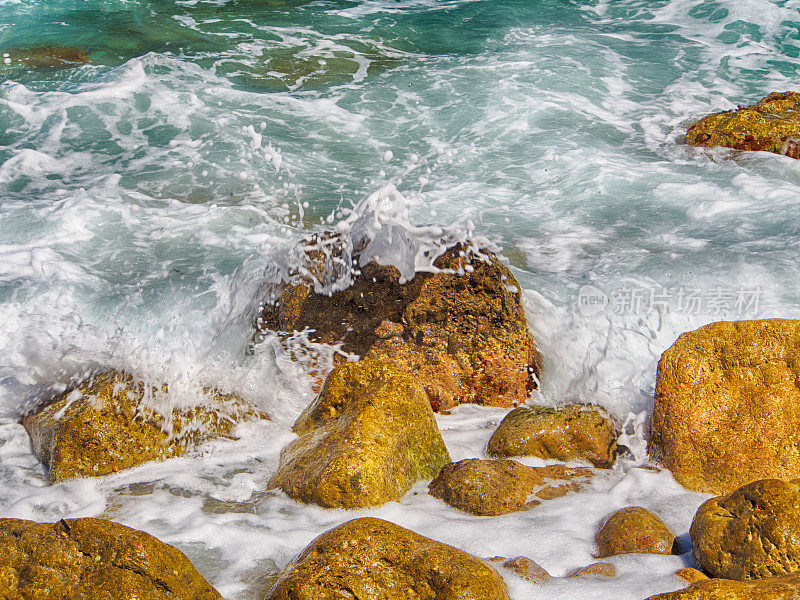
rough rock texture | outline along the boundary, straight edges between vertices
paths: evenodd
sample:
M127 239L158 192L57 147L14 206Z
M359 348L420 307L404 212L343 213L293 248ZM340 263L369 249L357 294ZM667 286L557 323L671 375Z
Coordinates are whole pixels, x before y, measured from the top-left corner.
M315 282L324 280L331 269L336 269L336 236L322 236L309 241L308 267L295 283L284 287L276 303L265 307L258 323L259 330L291 331L314 330L314 340L329 344L342 344L342 350L366 358L385 359L417 376L424 387L435 411L444 410L461 403L474 403L509 407L526 400L534 385L533 374L538 372L534 345L520 300L520 288L512 273L492 254L458 244L434 261L436 267L450 272L419 273L410 281L401 284L399 271L394 266L382 266L373 261L363 266L350 287L329 296L311 291Z
M324 507L340 507L351 508L373 506L400 499L417 480L433 478L450 459L425 393L415 377L384 362L369 360L339 365L328 377L320 395L297 419L293 430L301 436L283 450L279 470L270 483L270 487L278 487L297 500L316 503Z
M476 515L493 516L521 510L540 503L540 499L551 499L579 489L593 474L587 468L570 468L559 465L544 467L529 467L512 460L494 460L466 459L445 466L429 486L430 494L465 512Z
M725 493L751 481L773 477L788 480L800 475L800 320L772 319L714 323L682 335L661 357L658 368L650 444L651 455L660 459L682 485L692 490L711 493Z
M0 596L5 600L109 600L127 599L146 600L222 600L222 596L197 572L189 560L177 549L160 541L148 534L103 519L84 518L62 520L56 523L40 523L18 519L0 519Z
M691 586L679 591L652 596L646 600L796 600L800 595L800 575L794 574L784 576L752 581L736 581L724 579L707 579L695 582Z
M75 477L102 476L135 466L151 460L161 460L181 455L192 445L210 437L230 437L234 425L243 418L269 418L234 396L210 390L208 403L191 410L175 411L171 423L141 404L145 393L167 393L167 388L147 390L143 384L124 372L110 371L96 376L61 394L45 407L23 419L22 423L30 435L35 453L47 467L50 481L54 482Z
M568 574L567 577L586 577L590 576L599 577L616 577L616 570L615 566L609 563L601 562L597 562L575 570Z
M411 598L423 600L509 600L508 592L502 577L486 562L450 546L434 541L391 523L376 518L362 518L347 522L317 537L283 571L267 600L341 600L357 598L361 600L407 600Z
M688 582L691 583L708 579L708 576L703 573L697 569L689 567L685 567L676 571L675 575Z
M675 536L669 528L655 514L641 507L626 507L614 513L605 519L595 537L598 548L597 558L629 553L654 554L671 554L677 549Z
M487 449L490 455L497 457L534 456L564 461L575 460L586 460L600 468L610 468L616 459L618 434L608 414L602 408L573 404L558 409L550 407L520 407L510 412L502 421L488 443Z
M40 70L55 70L63 68L70 68L91 62L87 53L83 48L70 46L59 46L52 45L27 48L10 48L1 52L8 55L9 63L1 62L0 67L22 67Z
M493 563L501 563L502 567L513 572L518 576L532 583L543 584L550 581L552 577L546 570L533 560L527 557L520 556L515 558L507 559L504 557L494 557L488 560Z
M789 574L800 570L800 495L797 484L790 484L779 480L767 479L748 484L727 495L707 500L697 511L690 530L695 560L712 577L740 580L758 579Z
M722 146L741 150L764 151L800 158L800 94L793 92L776 92L770 94L754 105L709 115L693 125L687 131L686 142L691 145L700 146Z

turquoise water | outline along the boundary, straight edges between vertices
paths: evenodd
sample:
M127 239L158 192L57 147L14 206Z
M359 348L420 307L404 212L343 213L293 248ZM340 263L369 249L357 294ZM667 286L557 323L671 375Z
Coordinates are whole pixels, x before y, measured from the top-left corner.
M800 47L800 2L758 0L298 1L0 1L0 48L11 64L0 64L0 412L7 423L3 439L19 460L0 478L0 513L30 516L105 511L113 494L101 485L89 510L67 490L42 498L40 466L26 455L15 421L28 407L91 369L122 366L152 379L210 384L233 389L277 416L284 432L312 393L304 376L273 347L246 353L253 316L267 287L297 260L291 251L300 235L337 226L351 232L375 222L373 233L382 260L411 268L425 243L415 225L439 224L450 237L476 236L503 252L524 289L531 327L545 359L540 402L579 400L606 405L620 422L643 423L651 406L656 360L680 332L723 318L799 317L800 162L774 155L693 149L681 144L687 126L705 113L753 103L771 91L797 89ZM129 511L127 519L187 547L214 545L182 524L157 525ZM301 541L286 550L242 558L231 549L219 551L242 564L288 558ZM233 598L242 590L234 576L219 574L217 582ZM587 289L608 303L595 312L579 304ZM59 56L80 57L81 65L56 60L54 47L71 47Z

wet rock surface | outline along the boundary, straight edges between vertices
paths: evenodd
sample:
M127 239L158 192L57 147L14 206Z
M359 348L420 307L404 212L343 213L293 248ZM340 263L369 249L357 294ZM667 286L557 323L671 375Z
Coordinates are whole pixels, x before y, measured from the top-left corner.
M641 507L626 507L610 515L602 524L595 538L598 549L597 556L599 558L622 554L634 553L649 554L673 554L677 548L675 535L655 514Z
M616 577L616 567L610 563L600 562L596 562L573 571L566 576L571 577Z
M40 523L18 519L0 519L0 595L7 600L108 600L121 598L143 600L222 600L222 596L198 573L187 558L177 549L161 542L149 534L101 519L64 519L56 523Z
M792 479L800 474L800 321L781 319L713 323L683 335L664 353L659 361L650 442L650 453L671 470L677 481L691 490L718 494L730 491L751 481L767 478Z
M417 480L433 478L450 459L425 393L415 377L385 362L370 360L339 365L329 376L319 397L299 416L293 430L301 436L288 445L281 454L281 465L269 485L281 489L294 499L323 506L352 508L378 505L401 498Z
M493 563L498 564L503 568L512 572L523 579L532 583L543 584L550 581L552 577L546 570L533 560L527 557L521 556L508 559L504 557L494 557L488 560Z
M493 516L521 510L578 489L591 478L592 472L585 468L571 468L560 465L545 467L529 467L512 460L496 460L466 459L444 466L429 487L430 494L465 512L476 515Z
M586 460L600 468L610 468L615 461L617 450L616 441L618 434L608 414L602 409L579 404L572 404L562 408L542 407L519 407L510 412L502 421L490 439L487 448L489 455L497 457L532 456L563 461Z
M54 482L76 477L103 476L153 460L162 460L184 454L190 446L212 437L231 437L232 428L243 419L269 417L233 395L210 391L205 404L189 410L173 412L173 419L168 422L160 415L141 404L145 393L167 393L166 385L159 389L148 387L122 371L110 371L96 376L61 394L43 408L23 419L22 424L30 435L35 453L47 467L49 480Z
M727 495L708 500L698 509L690 530L695 560L710 576L738 580L758 579L789 574L800 570L800 495L797 484L774 480L761 480L744 486Z
M326 344L341 344L342 351L366 358L390 360L397 366L417 376L424 387L435 411L445 410L463 402L509 407L526 400L534 385L533 375L538 373L536 353L521 302L521 290L512 273L493 254L459 244L449 249L434 262L437 273L420 272L407 282L403 282L396 267L369 262L358 271L350 287L329 295L316 293L313 286L343 268L335 236L322 236L308 242L308 266L294 283L284 286L277 301L265 307L258 322L258 330L289 331L313 330L313 339Z
M800 576L795 574L754 581L738 581L723 579L705 579L694 583L683 590L652 596L646 600L796 600L800 594Z
M690 145L711 147L720 146L741 150L771 152L800 159L800 94L793 92L773 92L754 105L709 115L693 125L687 130L686 141Z
M362 518L350 521L324 533L311 542L283 571L267 600L338 600L349 598L364 600L406 600L411 597L432 600L509 600L508 592L502 577L486 562L455 548L432 540L386 521L373 518Z

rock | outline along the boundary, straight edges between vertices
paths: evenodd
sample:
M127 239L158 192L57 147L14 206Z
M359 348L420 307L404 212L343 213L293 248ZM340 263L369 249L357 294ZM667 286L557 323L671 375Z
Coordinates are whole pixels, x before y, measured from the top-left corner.
M727 492L751 481L768 478L791 479L800 475L800 320L770 319L766 320L711 323L693 332L685 333L661 356L658 366L650 444L651 455L671 470L677 481L691 490L717 494Z
M708 576L703 573L697 569L688 567L677 570L675 575L688 582L691 583L708 579Z
M22 423L30 436L35 453L47 467L50 482L56 482L75 477L103 476L153 460L162 460L184 454L190 446L210 437L231 437L231 432L237 421L248 418L269 418L234 396L211 390L209 402L194 409L174 412L171 422L141 404L146 390L149 394L167 393L167 387L148 389L125 372L111 371L96 376L61 394L43 408L23 419Z
M61 46L51 45L26 48L13 48L0 52L4 55L2 66L19 66L32 69L43 70L53 70L74 67L91 62L87 53L83 48L70 46Z
M349 521L316 537L283 571L267 600L338 600L349 598L364 600L405 600L412 598L435 600L509 600L508 592L502 577L487 563L465 552L422 536L389 522L373 518L362 518Z
M538 584L543 584L550 581L552 577L546 570L532 559L522 556L510 559L506 559L502 557L496 557L489 560L492 562L502 562L502 567L511 571L520 577L527 581Z
M281 489L294 499L327 507L352 508L374 506L400 499L417 480L433 478L450 459L425 393L415 377L385 362L366 360L341 365L331 372L320 395L297 419L293 430L301 436L283 450L279 470L268 485Z
M605 519L595 537L598 548L597 558L601 558L621 554L633 553L650 554L673 554L677 548L675 536L672 532L655 514L641 507L628 507L617 511Z
M489 455L497 457L532 456L563 461L585 460L601 468L610 468L616 459L618 434L607 412L598 407L574 404L559 408L541 406L516 408L505 417L489 441L487 448Z
M222 600L222 596L199 574L183 553L147 534L106 520L90 518L67 519L54 523L38 523L27 520L0 518L0 585L2 598L10 600L98 600L113 599L166 600Z
M465 512L476 515L493 516L521 510L532 505L541 503L531 495L545 500L554 498L576 490L593 475L587 468L570 468L560 465L539 468L526 466L512 460L494 460L466 459L445 466L429 486L430 494Z
M308 266L293 284L284 286L276 303L265 307L258 322L259 330L289 331L314 330L314 340L327 344L341 344L342 351L370 359L387 360L418 377L425 389L435 411L445 410L463 402L509 407L526 400L534 386L533 374L538 374L536 352L521 303L520 287L511 272L491 253L458 244L434 261L435 267L451 272L417 273L410 281L402 283L396 267L369 262L358 271L350 287L329 295L313 292L315 282L328 282L342 271L341 245L333 235L313 238L307 244L306 255Z
M583 577L587 576L604 577L616 577L616 569L613 564L602 562L597 562L575 570L568 574L567 577Z
M762 99L754 105L713 114L703 118L688 129L686 137L687 144L706 147L721 146L742 150L771 152L800 159L800 94L793 92L775 92Z
M651 597L646 600L796 600L800 594L800 574L789 575L753 581L737 581L722 579L708 579L697 581L687 588L675 592L660 594Z
M712 577L739 580L758 579L789 574L800 570L800 493L797 485L773 479L767 479L748 484L727 495L707 500L697 511L690 530L695 560Z

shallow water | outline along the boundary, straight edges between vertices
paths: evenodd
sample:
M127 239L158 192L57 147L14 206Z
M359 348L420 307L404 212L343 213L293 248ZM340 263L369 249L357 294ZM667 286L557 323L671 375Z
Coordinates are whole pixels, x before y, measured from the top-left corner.
M799 317L800 268L797 264L800 163L780 156L687 148L681 143L687 124L709 112L752 103L771 91L791 89L800 69L800 2L763 0L303 1L0 0L0 52L10 54L0 73L0 515L42 519L103 514L152 533L184 550L228 599L258 597L266 575L281 567L316 534L359 513L378 515L481 556L527 554L557 575L591 562L592 536L601 517L630 502L655 509L682 536L703 496L683 491L668 474L645 469L644 423L652 404L656 360L681 332L721 318ZM632 456L586 491L491 521L457 513L424 494L423 483L401 501L374 510L347 513L297 505L281 495L262 493L295 417L313 396L310 379L270 341L247 353L252 320L266 289L293 265L297 236L335 226L346 232L372 231L376 256L411 273L440 232L418 226L442 225L441 237L475 236L502 250L523 288L531 328L546 362L536 400L554 404L575 400L602 404L631 429ZM93 481L73 481L48 487L18 417L86 372L108 367L126 368L146 379L236 391L271 414L274 423L243 426L240 441L207 443L197 454ZM613 580L563 580L540 588L508 576L514 598L641 598L682 585L671 575L687 557L615 557L621 575ZM502 411L464 407L439 420L454 459L479 455ZM20 62L32 46L81 48L90 62L71 66L56 59Z

